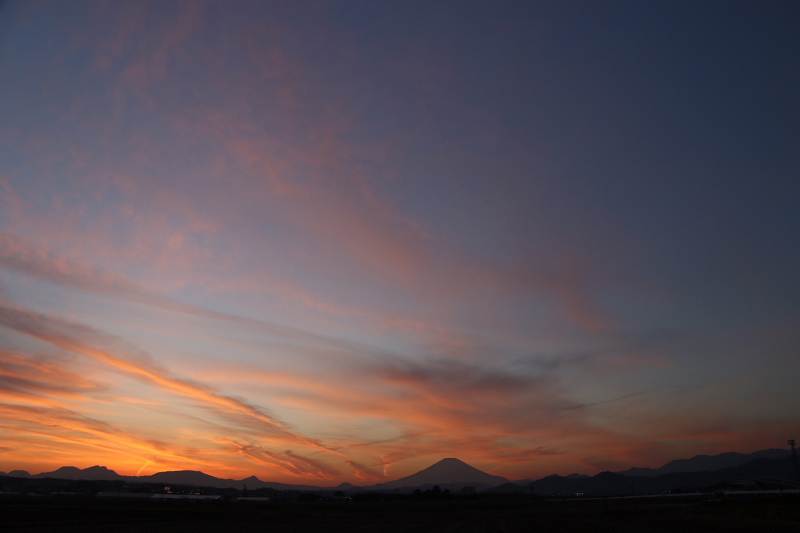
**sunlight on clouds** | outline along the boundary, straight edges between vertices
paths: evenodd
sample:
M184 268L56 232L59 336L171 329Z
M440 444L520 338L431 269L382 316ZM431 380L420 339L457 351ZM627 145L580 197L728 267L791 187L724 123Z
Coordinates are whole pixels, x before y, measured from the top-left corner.
M710 46L705 67L674 71L688 25L643 46L635 23L608 15L608 26L583 35L589 11L556 8L567 23L536 5L485 7L485 16L432 3L422 20L391 2L363 12L334 2L308 8L296 3L65 3L7 2L0 20L4 51L0 58L0 235L0 412L3 470L103 464L125 474L189 468L215 475L335 485L343 481L366 484L404 475L452 455L511 479L653 465L686 454L775 447L795 425L793 372L799 345L796 305L796 206L791 192L750 176L783 175L792 166L777 142L767 154L761 139L777 139L777 125L740 115L741 102L758 93L764 106L793 105L774 82L768 98L741 73L728 94L704 92L731 76ZM652 58L652 77L618 67L640 61L628 52L658 49L671 59ZM745 39L759 57L782 61L757 31ZM605 37L617 44L612 55L595 54ZM724 121L703 103L714 100Z

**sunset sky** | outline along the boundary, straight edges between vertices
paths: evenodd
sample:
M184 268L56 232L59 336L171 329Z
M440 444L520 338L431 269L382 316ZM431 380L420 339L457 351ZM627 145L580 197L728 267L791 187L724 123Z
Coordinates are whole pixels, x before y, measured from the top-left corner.
M220 1L27 1L0 2L0 470L48 471L63 466L103 465L127 476L188 468L221 477L326 485L378 483L413 473L445 457L456 457L485 471L515 479L650 466L693 455L783 447L800 433L800 5L791 1Z

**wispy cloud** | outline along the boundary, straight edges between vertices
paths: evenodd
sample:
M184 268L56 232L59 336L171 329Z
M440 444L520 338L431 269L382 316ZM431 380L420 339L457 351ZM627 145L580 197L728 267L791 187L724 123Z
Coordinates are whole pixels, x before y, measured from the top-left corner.
M126 343L89 327L39 315L18 309L3 307L0 311L0 324L108 365L134 378L159 387L171 392L197 401L221 415L239 415L260 431L265 438L293 442L331 451L319 442L297 435L284 424L267 414L263 410L238 399L223 395L206 386L173 376L154 362L146 355ZM91 344L111 345L116 353L97 348Z
M262 329L273 335L311 344L336 345L350 349L355 346L351 343L344 343L334 338L324 336L298 328L276 324L262 320L230 314L182 303L144 288L120 275L115 275L54 253L47 248L34 246L19 238L7 233L0 233L0 265L7 268L47 281L58 283L84 290L146 304L172 311L208 318L232 322Z

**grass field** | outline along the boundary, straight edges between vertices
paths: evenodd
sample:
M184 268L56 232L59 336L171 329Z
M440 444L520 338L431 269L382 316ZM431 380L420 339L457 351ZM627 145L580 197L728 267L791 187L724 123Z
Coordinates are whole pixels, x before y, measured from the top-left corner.
M800 501L796 499L756 501L638 503L634 501L552 502L519 501L515 502L364 502L261 504L225 502L100 500L92 497L0 496L0 529L4 532L38 532L189 533L234 532L238 533L329 532L404 532L413 533L436 532L454 533L513 532L582 532L727 532L800 531Z

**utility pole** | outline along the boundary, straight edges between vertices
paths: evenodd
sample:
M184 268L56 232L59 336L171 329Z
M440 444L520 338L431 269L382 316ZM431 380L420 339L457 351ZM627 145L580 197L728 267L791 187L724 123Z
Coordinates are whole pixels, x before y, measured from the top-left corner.
M795 467L798 479L799 482L800 480L800 466L798 466L798 461L795 446L796 443L794 439L789 439L788 443L791 447Z

